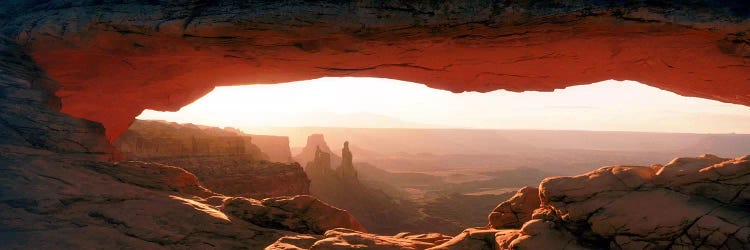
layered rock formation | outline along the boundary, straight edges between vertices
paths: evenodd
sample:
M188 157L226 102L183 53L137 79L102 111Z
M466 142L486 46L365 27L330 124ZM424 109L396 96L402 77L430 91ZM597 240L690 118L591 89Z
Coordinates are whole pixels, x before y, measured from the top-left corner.
M294 162L292 157L290 148L289 143L289 138L285 136L259 135L252 134L248 135L252 138L252 143L256 145L260 148L262 152L268 156L268 160L274 162L278 162L289 163Z
M100 159L117 157L106 139L115 140L144 108L173 111L208 92L214 85L253 82L282 82L326 76L380 76L414 81L449 90L547 90L612 78L636 80L685 95L706 97L727 102L748 104L748 10L745 3L733 1L595 1L455 2L423 3L359 1L336 4L308 1L284 2L130 1L12 1L0 5L0 33L14 42L0 38L0 139L0 238L4 247L41 249L64 248L261 248L289 235L308 243L345 247L399 241L382 247L428 247L405 237L385 237L338 229L323 236L305 236L338 226L358 227L347 216L338 217L342 225L320 225L319 215L301 217L294 208L310 198L288 199L288 206L248 199L215 196L186 171L158 164L139 162L107 163ZM520 229L471 229L437 247L542 249L555 248L709 248L750 249L748 180L749 156L733 159L706 156L698 158L682 158L663 166L640 167L626 166L607 167L584 175L546 179L540 186L540 207ZM61 109L78 117L100 122L105 126L59 113Z
M206 187L224 195L246 197L259 199L271 197L309 194L309 180L300 165L296 163L279 163L267 161L271 158L254 144L255 136L249 136L234 128L220 128L207 126L156 121L137 120L114 144L129 159L141 159L179 167L187 170L196 175ZM259 136L264 146L273 145L272 149L279 148L274 144L289 143L286 137ZM289 156L282 157L277 151L274 156L288 162ZM288 152L288 144L284 146Z
M284 197L261 200L221 196L203 187L195 176L179 168L149 162L124 162L112 164L81 156L63 156L42 150L27 149L24 153L5 153L0 156L0 165L4 174L0 186L4 191L0 196L0 236L3 248L51 249L112 248L246 248L259 249L281 237L301 233L320 233L326 230L341 227L362 230L361 226L347 212L329 206L309 196Z
M0 241L3 249L43 249L132 248L147 249L170 248L261 248L286 235L297 235L292 229L302 233L313 233L338 227L360 229L345 212L319 204L304 214L287 212L289 218L299 218L294 221L277 221L277 225L290 225L283 227L262 227L249 222L249 218L233 214L225 203L230 197L219 196L202 186L194 175L179 168L153 163L131 161L112 163L99 160L110 156L111 147L106 141L101 126L56 112L55 97L50 94L55 85L21 53L6 41L0 40L1 59L0 101L4 106L0 152L0 207ZM265 203L258 201L258 209L292 211L286 207L299 207L298 198L281 198ZM327 216L340 219L320 221ZM284 217L273 216L271 221ZM308 225L303 227L293 223Z
M610 79L630 79L684 95L708 98L733 103L750 104L748 81L750 13L745 2L718 0L681 1L513 1L389 2L364 0L337 3L301 1L279 2L130 1L126 3L57 0L53 1L17 1L0 6L0 33L15 40L26 48L43 69L60 83L64 112L103 123L111 140L116 139L143 109L176 110L208 92L216 85L287 82L329 76L359 76L391 78L423 83L431 87L454 91L529 90L549 90Z
M333 153L327 144L327 143L323 134L312 134L307 137L307 141L305 146L300 153L294 156L294 160L301 163L306 163L314 161L319 152L327 153L330 160L331 166L338 166L341 162L341 157Z
M149 162L134 161L110 162L101 160L111 158L113 147L106 141L102 127L95 123L76 118L57 112L60 104L52 94L56 85L10 42L0 39L0 103L3 107L0 135L0 211L0 248L17 249L118 249L127 248L148 249L263 248L283 236L316 233L340 227L362 230L361 226L346 212L329 206L308 196L276 198L260 201L252 199L222 196L204 187L194 175L180 168Z
M310 181L301 166L296 163L280 163L256 160L248 156L223 156L221 157L202 157L168 158L154 159L153 161L182 168L196 175L206 187L221 194L259 199L271 197L301 195L309 194Z
M226 156L247 155L258 160L265 160L270 159L252 141L252 137L245 135L233 128L222 129L214 127L202 126L190 124L180 124L161 121L137 120L131 126L114 144L128 159L139 159L206 156Z

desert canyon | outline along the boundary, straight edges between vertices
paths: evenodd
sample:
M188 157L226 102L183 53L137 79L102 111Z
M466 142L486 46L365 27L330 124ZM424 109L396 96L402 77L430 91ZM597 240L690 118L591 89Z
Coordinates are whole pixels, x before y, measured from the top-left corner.
M546 91L609 79L630 79L682 95L750 106L750 5L741 1L704 0L686 1L206 1L11 0L0 3L0 247L4 249L604 249L750 249L750 151L736 148L721 152L701 152L693 156L671 155L668 160L633 165L607 164L575 174L541 172L525 177L535 183L496 184L505 176L538 172L506 171L488 183L518 190L505 196L487 196L493 207L447 214L452 204L487 203L473 196L440 196L421 203L403 198L383 187L396 185L400 175L357 160L370 159L357 140L329 145L323 135L311 134L303 150L293 153L287 137L247 134L235 129L134 119L145 109L174 111L211 91L215 86L254 83L278 83L329 76L365 76L408 80L451 91ZM426 181L457 190L471 189L419 175ZM643 157L628 155L629 159L662 159L663 155ZM480 220L484 225L461 228Z

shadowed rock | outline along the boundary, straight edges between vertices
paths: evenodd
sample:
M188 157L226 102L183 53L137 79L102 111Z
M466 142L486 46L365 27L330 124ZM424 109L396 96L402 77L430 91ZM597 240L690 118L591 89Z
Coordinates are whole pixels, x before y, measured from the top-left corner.
M357 182L358 180L357 172L354 168L353 161L353 157L351 152L349 148L349 141L345 141L342 150L342 158L341 165L335 170L340 178L345 181L350 181Z

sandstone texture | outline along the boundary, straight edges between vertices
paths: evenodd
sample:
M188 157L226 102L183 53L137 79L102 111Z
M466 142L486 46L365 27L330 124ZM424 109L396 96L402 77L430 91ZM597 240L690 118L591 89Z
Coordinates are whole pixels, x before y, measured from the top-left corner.
M489 222L488 227L497 229L504 228L519 228L526 222L531 219L532 213L540 206L539 189L531 187L524 187L518 191L515 195L508 200L498 205L488 216Z
M304 195L263 200L219 195L205 187L195 175L175 167L151 162L125 161L108 142L118 139L143 109L176 110L210 91L214 86L253 83L275 83L329 76L364 76L402 79L452 91L549 90L609 79L631 79L683 95L749 105L750 11L743 1L450 1L438 2L416 1L254 1L32 1L10 0L0 5L0 215L0 244L9 249L236 249L347 249L351 248L412 249L750 249L750 156L728 159L710 155L693 158L679 158L663 166L610 166L578 176L548 178L539 185L540 205L519 229L471 228L449 240L445 236L401 234L385 236L366 233L351 215ZM349 201L388 209L393 204L381 204L367 195ZM369 219L411 219L376 207L379 212ZM367 189L352 189L345 192L356 193Z
M309 194L310 182L302 167L296 163L281 163L256 160L249 156L219 156L217 157L187 157L154 159L152 161L182 168L196 175L205 186L213 191L224 195L245 197L259 199L271 197L284 196L304 195Z
M347 212L331 206L311 196L301 195L302 196L268 198L260 201L244 198L231 198L224 201L223 210L229 213L249 221L257 225L273 228L280 228L291 231L302 233L310 233L321 234L327 230L338 228L345 228L362 231L366 231L364 227L351 215Z
M391 236L387 236L370 234L348 229L338 228L325 232L323 236L308 235L304 235L283 237L271 245L264 249L269 250L313 249L319 249L323 250L328 249L367 249L386 250L390 249L397 250L416 250L427 249L435 246L447 241L451 237L439 234L425 234L403 233Z
M179 157L212 156L229 156L246 155L258 160L269 160L268 156L263 153L260 148L252 143L252 138L233 128L224 129L213 127L190 124L180 124L171 122L147 120L137 120L130 127L114 144L127 159L145 159Z
M750 247L750 201L747 189L750 184L750 156L727 160L710 154L694 158L678 158L663 166L619 166L605 167L580 176L548 178L541 183L538 195L542 204L533 213L529 221L512 221L524 223L520 230L470 229L439 247L447 249L702 249L746 249ZM518 202L530 189L524 187L516 196L501 204L499 208Z
M750 13L745 2L717 0L681 1L481 1L376 1L368 0L339 2L293 1L177 1L141 0L124 2L56 0L50 1L12 1L0 7L0 33L27 48L34 59L52 78L59 82L64 112L104 124L109 140L116 140L143 109L176 110L211 91L214 86L256 83L277 83L331 76L362 76L401 79L451 91L536 90L546 91L610 79L634 80L683 95L709 98L725 102L750 104L748 81L750 53Z
M276 198L262 201L219 195L203 186L196 176L180 168L152 162L136 161L109 162L113 155L112 147L105 138L103 128L98 124L69 116L58 112L59 104L54 96L55 84L40 70L11 42L0 40L0 96L0 104L4 105L0 133L0 232L0 248L9 249L261 249L283 236L319 233L327 229L342 227L363 230L349 214L307 196ZM267 211L258 213L261 219L236 211ZM247 207L232 201L245 200Z
M245 197L259 199L280 196L309 195L309 180L302 168L296 163L280 163L267 161L271 158L253 143L255 136L249 136L234 128L221 128L190 124L181 124L163 121L137 120L114 144L125 158L138 159L161 163L182 168L196 175L207 188L224 195ZM283 141L264 138L261 141ZM289 160L287 155L285 162Z
M0 145L37 148L62 153L83 153L91 155L96 155L104 159L110 159L115 156L115 149L101 135L105 129L98 123L76 118L59 112L61 106L59 98L53 94L59 88L58 83L51 79L12 41L0 37L0 82L0 136Z

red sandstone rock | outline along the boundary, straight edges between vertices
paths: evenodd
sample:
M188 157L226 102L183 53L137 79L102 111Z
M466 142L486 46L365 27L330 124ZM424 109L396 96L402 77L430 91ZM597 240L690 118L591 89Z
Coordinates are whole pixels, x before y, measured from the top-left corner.
M286 82L329 76L362 76L391 78L423 83L431 87L454 91L529 90L546 91L610 79L634 80L683 95L709 98L725 102L749 104L748 31L750 26L743 3L719 2L708 4L666 2L650 6L649 2L592 2L588 1L484 3L472 2L445 2L402 6L388 2L350 2L334 5L316 2L273 3L261 1L248 4L216 2L154 6L149 3L76 5L72 4L30 4L3 7L17 16L7 21L3 30L29 49L35 60L51 77L59 82L64 112L105 124L109 140L115 140L143 109L176 110L205 94L218 85Z
M343 210L330 206L311 196L302 195L291 197L282 197L270 198L260 201L244 198L230 198L226 199L221 210L260 226L283 229L301 233L312 233L321 234L328 230L336 228L346 228L365 232L365 228L350 214Z
M323 134L312 134L308 136L307 141L305 146L300 153L294 156L294 159L301 164L305 164L309 162L313 162L318 154L318 152L326 153L330 159L330 166L337 166L341 161L341 157L333 153L329 147L326 142Z
M283 237L273 244L264 249L269 250L298 249L311 249L328 250L339 249L343 250L348 249L400 250L418 250L431 248L446 241L450 237L438 234L418 234L404 233L393 236L386 236L370 234L342 228L337 228L326 232L322 237L310 236L293 236Z
M114 144L127 158L134 159L215 156L231 156L246 155L258 160L266 160L270 158L262 152L260 148L252 143L252 137L232 129L228 130L215 127L150 120L137 120L130 127Z
M302 195L309 194L310 181L301 166L296 163L280 163L264 161L259 161L247 156L218 156L216 157L188 157L155 159L154 161L185 169L196 175L201 182L208 188L223 195L245 197L259 199L271 197Z
M337 174L342 180L358 182L358 174L354 168L353 161L353 156L349 148L349 143L350 142L346 141L342 149L342 158L341 163L336 170Z
M110 6L81 6L55 1L1 5L1 13L18 13L17 17L1 17L3 34L16 35L47 73L61 82L64 111L104 123L112 140L119 135L143 108L174 109L210 90L214 84L253 81L278 82L324 75L385 76L415 80L451 90L548 89L610 78L629 78L683 94L747 104L747 57L746 18L726 13L736 6L708 7L684 5L647 8L620 8L573 3L556 8L543 4L535 10L527 6L462 9L462 5L398 6L375 6L373 13L364 8L329 8L308 2L311 6L266 6L268 11L231 5L180 5L158 8L139 3ZM0 84L3 121L0 145L0 232L9 234L2 243L10 248L260 248L292 232L260 227L209 204L227 198L202 198L180 193L180 188L194 187L194 179L173 169L152 173L137 165L124 168L122 175L101 170L112 165L95 159L110 152L108 144L102 143L101 126L57 113L58 104L51 94L55 84L18 49L2 40L2 80ZM494 232L494 246L533 249L588 246L596 248L750 248L750 224L747 210L750 157L719 160L706 155L698 159L681 159L662 167L607 167L581 176L546 179L540 187L541 211L518 231ZM424 244L337 229L326 234L321 246L352 246L363 242L386 247L420 247ZM343 22L322 17L275 15L288 10L309 13L333 12L330 18L361 16L360 22ZM175 20L165 21L162 11L173 11ZM486 243L493 230L476 234ZM239 22L244 15L255 22ZM373 14L388 14L378 21ZM449 13L465 14L451 19Z
M540 204L539 195L539 189L531 187L523 187L514 196L498 205L488 216L489 222L489 227L498 229L507 228L519 228L526 222L531 219L532 214L535 209L539 208Z

